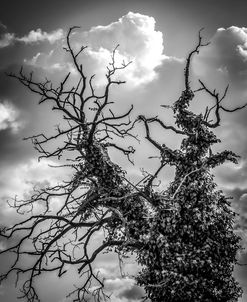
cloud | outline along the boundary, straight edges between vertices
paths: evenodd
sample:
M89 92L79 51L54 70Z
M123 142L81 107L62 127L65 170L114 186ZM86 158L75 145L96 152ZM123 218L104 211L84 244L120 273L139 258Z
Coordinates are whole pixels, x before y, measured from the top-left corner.
M1 241L0 242L0 252L5 249L6 249L7 245L5 242ZM0 288L1 288L1 287L0 286Z
M127 277L125 278L120 278L108 279L105 281L105 285L108 289L113 290L121 291L122 288L126 289L127 288L132 288L132 287L135 283L136 282L132 279Z
M0 35L0 48L4 48L14 44L14 43L18 42L28 44L32 44L46 41L53 45L56 41L60 40L64 37L64 33L62 29L58 29L50 32L50 33L43 31L39 28L36 30L32 30L26 35L22 37L17 37L15 33L12 33L6 32L6 26L2 27L0 28L2 28L4 32Z
M15 37L16 36L12 33L7 33L3 34L0 38L0 48L4 48L14 43Z
M21 217L17 214L13 208L10 208L6 202L7 200L11 201L17 195L18 200L28 198L33 191L33 187L40 188L49 185L55 185L60 182L65 178L67 174L65 168L62 173L62 168L57 169L49 167L49 165L55 165L53 161L45 159L39 162L34 159L30 159L27 161L14 166L10 166L5 168L0 171L0 218L1 224L6 224L8 225L15 222ZM59 200L54 198L51 202L51 209L56 209L59 204Z
M105 280L105 288L107 292L112 293L111 297L112 301L119 302L132 302L141 301L141 297L144 296L144 290L138 286L136 284L135 280L131 278L127 277L123 278L115 278L111 279L109 278Z
M37 68L41 68L49 72L53 72L64 71L65 73L70 72L75 75L76 71L72 63L61 60L61 55L57 52L59 51L52 50L48 53L39 52L31 58L29 59L24 59L24 63L27 65L32 66Z
M52 44L56 42L58 40L62 39L64 35L64 33L62 29L58 29L53 31L49 33L46 32L41 30L39 27L37 30L32 30L26 35L20 38L16 38L16 41L23 42L27 44L31 43L35 43L40 42L47 41Z
M216 175L217 179L217 183L221 188L229 190L233 190L236 188L238 188L242 190L246 188L247 188L247 164L246 159L242 159L236 166L235 164L228 162L224 163L224 165L214 169L214 174Z
M27 193L31 191L34 185L42 186L44 184L55 185L59 180L62 181L62 180L61 172L62 168L56 169L49 166L50 165L55 165L54 161L44 159L39 162L35 159L29 159L28 161L20 163L14 166L15 167L11 166L0 172L1 178L0 176L1 181L0 185L1 187L0 198L12 197L17 194L19 198L23 198ZM10 176L11 178L11 182L9 182Z
M215 89L222 96L225 88L229 83L229 89L223 104L226 108L236 108L246 103L247 95L247 28L243 27L232 26L227 28L218 28L211 39L210 44L206 47L202 47L198 56L195 56L192 67L194 72L211 90ZM221 111L222 122L221 123L222 127L219 131L223 143L219 146L225 145L227 149L231 149L241 156L246 157L247 146L246 131L247 122L246 121L246 108L242 110L231 114ZM237 186L241 188L247 187L246 176L246 168L242 161L241 167L227 164L219 170L220 181L223 186L232 189ZM209 95L210 107L214 101Z
M121 74L121 78L126 79L135 86L153 81L157 76L157 68L162 65L164 61L175 59L164 55L163 34L155 29L155 18L137 13L129 12L128 14L122 17L117 21L105 26L99 26L93 27L87 32L83 32L83 41L88 47L85 52L91 58L95 61L95 69L97 70L97 74L105 74L105 69L111 58L111 54L116 45L120 45L116 51L116 65L120 66L123 61L126 63L133 61Z
M7 28L7 26L0 21L0 29L2 29L6 30Z
M108 253L99 255L95 263L95 273L99 273L99 277L105 280L105 290L107 294L111 295L111 301L122 302L134 302L140 301L141 297L145 295L143 289L136 285L136 281L132 278L140 271L140 266L137 264L135 256L133 255L127 258L123 259L120 269L119 259L116 253ZM103 237L103 234L99 234L99 240L95 241L101 241ZM92 286L91 291L96 288Z
M142 84L146 84L151 82L158 78L162 65L169 65L172 61L181 64L183 60L165 55L164 48L163 34L155 28L155 18L137 13L130 12L117 21L105 26L98 26L92 27L88 32L77 32L71 36L72 42L72 46L75 51L81 47L81 44L89 46L83 52L84 56L79 58L82 62L87 75L96 74L95 83L96 86L101 86L106 83L106 79L105 75L111 59L113 49L119 44L119 46L116 51L115 62L116 67L122 66L123 62L127 63L133 61L126 69L117 71L115 80L126 80L129 87L138 87ZM69 71L75 75L76 71L73 65L73 60L62 50L54 47L50 52L46 53L40 51L30 58L27 57L23 60L25 64L31 66L52 72L63 71ZM63 41L64 32L61 28L48 33L39 29L30 31L27 35L21 37L17 37L13 34L9 34L5 33L5 38L0 41L4 47L17 42L30 44L47 41L51 44L59 40Z
M245 86L247 82L247 28L243 27L232 26L227 28L219 28L213 36L210 42L210 45L206 47L201 49L199 56L195 60L195 72L199 75L213 75L214 72L216 72L218 76L223 77L232 84L239 87L241 86Z
M135 285L130 288L128 288L124 290L119 294L119 298L124 298L128 300L126 301L139 301L141 297L143 297L145 294L144 289L143 289L140 287Z
M10 33L7 33L7 28L0 20L0 49L8 46L12 44L14 40L14 34Z
M0 131L3 130L10 128L13 132L17 132L20 128L22 126L22 122L18 121L19 112L18 112L17 108L8 101L4 101L0 102Z

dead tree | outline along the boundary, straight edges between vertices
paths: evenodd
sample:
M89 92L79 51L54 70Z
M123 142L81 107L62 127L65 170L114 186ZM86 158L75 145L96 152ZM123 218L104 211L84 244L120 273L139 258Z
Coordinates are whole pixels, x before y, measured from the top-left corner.
M108 155L108 148L116 148L128 157L135 151L132 147L126 148L115 142L122 138L135 138L131 131L135 123L130 118L133 107L123 114L115 114L111 106L110 91L111 86L125 83L114 79L116 71L128 67L127 63L117 67L115 60L116 48L113 52L106 76L107 82L103 94L98 95L94 87L94 76L87 78L79 61L85 47L76 52L71 45L70 38L72 31L76 28L71 28L67 36L67 51L71 56L79 77L77 85L68 88L69 73L56 89L49 80L42 83L34 81L32 74L28 76L21 70L18 75L10 74L30 90L41 97L40 103L49 102L53 104L52 109L62 113L68 127L57 127L57 133L49 137L42 133L29 137L42 158L68 159L65 164L73 173L71 179L55 186L51 186L36 190L28 200L14 200L13 206L20 213L25 214L25 219L11 227L1 229L0 236L15 243L4 250L0 254L14 253L14 260L9 270L0 277L1 282L14 272L18 277L23 274L27 277L22 289L23 297L29 302L39 301L35 283L38 276L56 271L59 277L66 274L67 265L76 267L81 284L70 293L72 301L87 301L89 295L93 295L96 302L106 298L103 281L93 267L94 260L102 252L116 251L120 256L132 252L136 253L137 262L144 267L135 280L146 290L146 298L150 298L152 302L169 301L173 302L196 301L206 302L219 301L223 302L237 301L241 291L232 274L233 266L236 262L236 253L240 246L239 239L233 232L234 213L230 209L228 200L221 191L217 191L210 169L229 160L236 163L237 157L231 150L213 154L210 146L220 141L211 130L220 125L221 111L232 112L243 108L228 109L221 105L227 93L227 88L222 96L206 87L200 80L200 88L193 92L190 85L190 67L192 58L203 45L200 33L198 44L188 57L185 69L185 88L180 97L171 108L175 116L175 125L167 125L157 117L147 118L141 114L137 120L144 124L147 139L160 153L160 167L152 174L148 174L135 186L126 179L123 169L111 161ZM184 137L180 149L176 150L158 142L152 136L151 127L152 123L157 123L164 129ZM197 115L188 109L195 95L200 92L207 92L216 102L202 114ZM167 189L161 192L157 190L154 183L160 172L166 165L175 166L175 179ZM55 197L60 199L60 208L54 214L50 209L50 202ZM101 232L104 236L97 247L91 245L94 235ZM31 260L28 267L22 265L22 258L28 256ZM58 142L58 147L52 150L48 147L50 142ZM44 207L42 213L35 214L36 205Z
M123 62L121 66L117 66L115 60L117 46L113 51L106 75L107 81L102 94L97 94L94 83L94 75L88 79L79 60L86 46L75 52L71 44L71 34L77 27L73 27L68 31L66 51L70 54L78 75L78 80L74 87L69 86L70 73L69 72L57 88L49 81L39 82L35 81L32 74L26 75L21 69L19 74L10 74L10 76L18 80L32 92L40 96L40 103L52 103L52 109L61 112L66 125L58 126L54 135L48 136L43 133L29 137L35 148L40 153L39 159L46 158L61 160L60 167L66 167L72 171L71 179L55 186L48 186L41 189L34 189L33 195L28 200L21 200L15 199L11 206L15 208L18 213L24 214L25 219L11 227L1 229L0 236L15 243L4 250L0 250L0 254L11 253L15 255L14 260L9 270L0 277L1 282L14 272L18 281L20 275L25 275L26 280L22 288L22 297L29 301L39 301L35 284L37 277L43 274L56 271L59 277L65 274L68 265L76 265L81 284L69 294L76 301L87 301L88 295L93 295L96 302L105 297L103 280L94 269L92 265L95 259L100 253L110 251L113 247L118 252L140 245L131 226L133 221L138 222L144 207L144 199L139 197L139 193L125 180L125 171L111 161L108 155L108 148L114 148L123 153L129 159L134 150L131 146L127 148L116 143L114 139L136 138L131 132L135 123L130 118L133 106L124 114L117 114L113 112L110 90L113 85L122 85L124 81L115 80L115 74L121 69L125 69L130 63ZM60 208L55 213L50 211L50 203L53 198L60 198ZM92 250L93 236L98 233L102 233L102 242ZM29 268L22 264L23 257L28 256L30 260ZM37 205L42 208L42 213L36 213L35 209ZM57 146L51 150L50 142Z

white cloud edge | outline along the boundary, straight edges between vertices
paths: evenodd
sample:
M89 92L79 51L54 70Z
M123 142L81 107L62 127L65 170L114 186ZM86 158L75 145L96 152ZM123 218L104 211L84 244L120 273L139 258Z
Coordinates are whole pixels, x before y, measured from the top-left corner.
M6 202L8 200L11 204L15 197L19 200L29 198L32 193L35 186L42 187L47 185L54 186L60 183L65 179L69 172L66 168L51 168L57 164L52 159L43 159L40 161L34 158L29 158L31 159L13 166L9 166L4 169L0 170L1 187L0 194L0 219L2 224L10 225L19 220L21 216L17 214L15 209L9 206ZM56 211L61 205L61 199L58 197L54 197L50 202L50 211ZM43 203L37 203L34 207L34 213L39 213L43 208Z
M133 86L139 86L143 84L146 84L156 79L158 76L156 69L162 65L166 61L171 61L175 60L181 63L181 60L176 58L165 55L163 42L163 33L155 29L156 22L154 18L149 16L138 13L129 12L129 13L123 16L116 21L104 26L96 26L91 28L88 32L84 32L88 43L87 54L99 62L98 66L106 66L111 56L113 45L119 43L120 45L116 53L116 60L119 66L122 61L127 62L132 61L132 64L122 73L122 77L132 83Z
M25 58L23 59L24 64L37 68L41 68L49 72L53 72L62 71L70 72L72 75L76 74L76 70L72 63L70 62L65 62L57 60L57 62L53 61L54 50L52 50L48 53L40 52L36 53L33 57L29 59Z
M15 33L11 33L7 32L3 34L0 40L0 48L4 48L14 44L18 42L26 44L32 44L46 41L53 45L56 41L61 40L64 36L64 32L61 28L54 30L50 32L42 31L43 30L39 28L35 30L31 30L28 34L21 37L17 37Z
M89 74L97 74L97 79L96 86L104 86L107 80L105 74L111 58L113 49L119 41L120 46L115 53L116 66L121 66L123 61L126 63L133 61L126 69L117 71L115 80L122 80L127 82L128 87L135 88L149 83L158 78L159 74L158 69L166 62L171 62L184 63L184 59L168 56L164 53L163 36L162 32L156 30L155 26L156 20L152 17L136 13L130 12L117 20L105 26L100 25L92 27L89 31L83 32L76 32L71 35L71 38L74 43L75 51L81 47L81 43L88 46L84 52L87 71L89 65ZM25 58L24 63L28 65L44 69L50 72L69 70L73 74L77 73L71 62L66 61L65 56L63 57L53 55L53 59L51 52L47 53L39 52L31 58Z
M54 30L49 33L48 33L45 31L43 31L39 28L35 30L32 30L26 35L20 38L15 38L16 41L23 42L26 44L47 41L51 44L55 43L57 40L61 40L64 36L64 32L61 28L56 30Z
M119 31L124 38L128 38L130 33L132 41L136 40L144 45L143 49L138 48L136 54L133 55L133 50L135 50L135 43L131 49L131 43L127 43L127 48L131 51L122 51L121 46L116 52L116 60L119 66L124 62L134 61L126 69L118 71L114 80L121 80L126 81L126 89L135 89L146 85L159 78L159 69L167 62L175 62L179 64L184 63L184 59L177 58L172 56L167 56L164 52L163 37L163 33L155 29L156 20L153 17L136 13L130 12L117 20L105 26L100 25L92 27L88 32L82 32L82 36L89 36L100 31L99 36L101 32L110 31L115 32ZM70 72L72 76L76 76L77 72L72 62L67 60L66 55L62 56L54 49L47 53L39 51L32 58L23 58L23 63L36 68L40 68L50 73L65 72ZM94 83L97 88L105 85L107 81L105 75L111 59L112 52L112 48L102 47L97 49L89 43L88 48L84 51L86 61L90 61L86 67L88 74L97 74L97 81ZM17 42L28 44L32 44L47 41L52 44L59 40L64 41L64 32L61 28L48 33L40 29L32 30L26 35L20 38L12 34L2 39L2 48ZM130 26L137 35L137 39L133 39L132 30L127 34L123 31ZM115 45L119 41L110 41ZM78 45L81 44L81 36ZM70 38L74 38L75 33ZM0 49L1 47L1 39L0 41ZM52 56L53 52L57 52Z
M19 115L20 113L18 109L8 100L0 100L0 131L7 130L5 129L10 129L13 133L17 133L23 126L24 124L24 122L19 119Z

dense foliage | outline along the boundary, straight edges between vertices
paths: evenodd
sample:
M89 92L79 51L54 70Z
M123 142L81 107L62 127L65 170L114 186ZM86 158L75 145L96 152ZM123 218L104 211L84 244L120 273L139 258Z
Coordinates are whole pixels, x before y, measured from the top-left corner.
M210 169L228 160L236 163L237 156L228 150L221 153L212 154L210 147L219 141L210 129L209 125L201 115L196 115L189 111L188 107L194 96L193 91L184 91L178 101L174 104L173 109L176 120L176 125L187 134L187 138L183 139L180 150L171 151L163 147L160 159L175 167L176 171L174 180L163 194L163 201L156 209L156 214L146 240L146 244L138 254L138 260L144 267L137 279L139 284L144 286L148 296L152 302L167 301L201 301L205 302L218 301L237 301L241 293L241 289L232 276L233 269L236 262L236 254L240 246L240 238L233 231L234 213L231 209L229 200L225 197L221 191L217 191Z

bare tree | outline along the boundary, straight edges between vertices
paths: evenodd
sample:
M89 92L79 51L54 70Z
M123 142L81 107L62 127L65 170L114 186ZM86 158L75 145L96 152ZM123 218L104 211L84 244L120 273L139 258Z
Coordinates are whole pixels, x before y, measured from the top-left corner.
M236 253L240 246L239 239L233 232L233 224L234 215L229 206L229 202L222 192L217 190L210 169L228 160L236 163L237 157L231 150L213 154L210 146L220 141L211 130L219 126L221 120L220 111L233 112L246 106L230 109L225 108L222 103L227 93L227 88L222 96L208 89L204 83L200 81L200 88L194 91L190 87L190 67L192 58L203 45L200 33L198 44L188 57L185 68L185 88L180 97L171 108L175 116L175 125L167 125L157 117L148 118L142 115L132 122L130 118L133 107L123 114L115 114L111 106L110 91L111 86L125 83L114 79L117 71L128 67L129 62L117 67L115 60L116 48L113 52L106 76L107 82L103 94L98 95L94 87L94 76L87 78L79 61L84 49L84 45L77 53L73 50L70 39L72 31L77 28L71 28L68 33L66 50L71 56L79 77L77 84L68 88L69 73L56 89L49 80L42 83L34 81L32 74L26 76L22 69L18 75L10 74L30 90L41 97L40 103L51 102L54 110L61 112L67 124L66 128L57 127L57 133L49 137L42 133L29 137L42 158L66 158L68 162L59 166L67 167L74 172L70 180L58 185L35 190L28 200L14 200L13 207L19 212L29 216L12 227L2 229L0 235L10 240L15 239L13 245L0 252L0 254L13 253L15 257L10 269L0 277L2 282L12 273L16 273L18 281L20 275L25 274L26 280L22 288L23 297L29 302L39 301L34 282L40 274L56 271L59 277L66 273L67 265L76 266L81 284L69 294L73 301L86 301L89 295L94 296L96 302L108 297L103 290L105 284L93 266L94 261L101 252L108 252L112 250L123 256L130 252L136 252L137 262L144 267L135 280L146 289L146 298L150 298L152 302L169 301L236 301L241 292L240 288L232 276L233 266L236 262ZM136 121L142 122L145 128L147 140L160 152L160 165L153 174L147 174L136 186L126 179L124 170L110 160L108 153L109 148L117 149L129 158L134 151L133 147L125 147L115 142L122 138L136 138L131 132ZM151 132L152 123L157 123L164 129L184 137L180 149L174 150L154 139ZM195 93L205 92L215 99L215 103L202 114L197 115L188 109ZM160 172L167 165L174 166L176 170L174 180L168 188L161 192L155 187L155 182ZM50 201L56 197L60 198L61 206L56 213L50 212ZM94 235L100 232L104 234L99 246L92 245ZM32 260L27 268L22 265L22 258L28 255ZM43 213L34 214L35 205L43 205ZM53 141L58 142L58 147L50 151L49 144Z
M102 289L104 284L97 272L93 269L92 264L99 253L109 251L114 247L124 249L137 247L139 242L129 235L131 227L127 230L126 226L130 220L138 221L144 202L130 184L126 182L124 171L110 160L108 153L108 148L114 148L123 153L129 159L134 150L131 146L127 148L114 142L114 137L119 139L136 138L131 132L134 125L130 118L133 106L126 112L122 114L116 114L111 107L113 103L110 97L110 90L113 85L122 85L124 81L116 80L115 76L118 70L125 69L130 63L123 62L121 66L117 66L115 60L117 46L113 51L106 75L107 82L103 93L98 95L94 87L94 75L87 79L80 61L80 54L87 48L83 46L76 53L71 45L71 35L76 26L68 31L66 50L71 56L78 75L78 81L74 87L68 87L70 72L55 89L49 79L42 83L34 80L32 74L26 76L22 69L19 74L10 74L10 76L18 80L31 91L40 96L40 103L51 102L53 110L61 112L67 125L62 128L58 126L54 135L48 136L43 133L29 137L35 148L40 153L39 159L44 158L62 159L66 158L67 162L56 167L66 167L72 170L73 174L70 180L54 186L49 186L39 189L34 189L33 195L28 200L21 200L15 199L11 206L15 208L18 213L25 214L26 219L9 228L5 228L1 230L0 236L11 240L18 236L13 245L0 253L15 253L14 261L7 273L1 275L0 281L6 279L12 272L16 273L18 281L20 275L26 274L26 280L22 289L23 297L30 301L39 300L35 287L35 281L38 276L45 273L57 271L59 277L66 273L66 265L73 265L77 268L82 284L71 293L76 301L86 301L87 295L92 294L97 302L105 295ZM61 205L56 213L50 212L50 203L53 198L59 198ZM102 242L91 251L93 239L96 233L102 233ZM30 258L30 267L23 266L22 261L27 254ZM37 204L42 209L42 213L35 214L35 208ZM58 146L51 150L50 142L58 142ZM96 289L90 292L93 285Z

